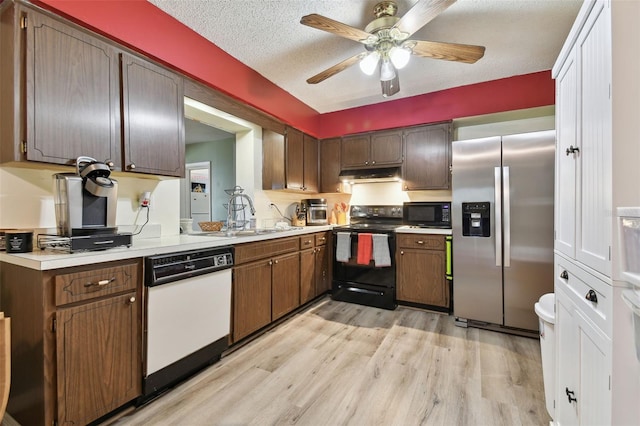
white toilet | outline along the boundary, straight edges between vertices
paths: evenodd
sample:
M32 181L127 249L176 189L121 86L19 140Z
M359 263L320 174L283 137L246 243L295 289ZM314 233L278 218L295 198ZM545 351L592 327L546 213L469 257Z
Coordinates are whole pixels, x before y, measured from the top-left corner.
M554 381L555 383L555 311L554 307L555 303L555 293L547 293L542 296L534 306L535 311L539 318L540 343L543 373L543 377L546 407L549 414L553 419L555 416L554 404L555 392Z

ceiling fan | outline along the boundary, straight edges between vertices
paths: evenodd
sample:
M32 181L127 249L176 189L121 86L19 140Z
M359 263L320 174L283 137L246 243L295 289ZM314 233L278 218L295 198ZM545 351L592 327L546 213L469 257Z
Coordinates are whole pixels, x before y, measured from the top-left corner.
M484 55L485 47L472 45L418 40L410 40L409 37L453 4L457 0L419 0L402 18L396 17L397 7L395 1L383 1L376 4L373 11L376 18L362 30L317 14L312 14L302 17L300 22L305 25L347 38L364 44L365 51L349 58L307 79L308 84L317 84L357 63L365 74L372 75L379 68L383 97L392 96L400 90L399 83L398 70L406 66L412 54L416 56L468 63L474 63Z

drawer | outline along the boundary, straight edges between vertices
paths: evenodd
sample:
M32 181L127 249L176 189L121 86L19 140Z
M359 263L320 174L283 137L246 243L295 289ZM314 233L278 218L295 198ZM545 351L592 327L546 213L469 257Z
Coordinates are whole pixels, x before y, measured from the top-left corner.
M441 235L417 234L396 234L397 247L402 248L429 249L427 250L445 250L445 236Z
M304 236L300 237L300 250L302 250L315 247L315 235L313 234L309 234Z
M556 293L559 289L569 298L581 313L610 337L610 332L608 324L612 321L611 317L612 313L612 287L599 279L570 262L562 258L556 256L555 267L555 281ZM598 301L592 301L588 298L592 298Z
M57 275L54 277L55 287L55 300L56 306L97 298L108 295L122 292L136 290L138 282L138 270L137 263L119 265Z
M236 265L270 257L277 255L299 250L300 244L300 237L288 237L256 242L241 244L235 246L234 251L235 257L234 262Z
M319 233L315 234L315 245L317 246L326 245L328 242L328 237L329 233L325 232L323 233Z

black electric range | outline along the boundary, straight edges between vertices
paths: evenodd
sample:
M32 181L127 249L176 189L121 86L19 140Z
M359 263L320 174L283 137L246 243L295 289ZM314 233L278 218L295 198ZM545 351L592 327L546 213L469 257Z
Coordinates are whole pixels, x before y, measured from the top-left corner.
M334 250L332 289L332 299L387 309L396 309L396 297L395 230L402 225L402 206L369 206L358 205L350 207L350 224L332 229Z

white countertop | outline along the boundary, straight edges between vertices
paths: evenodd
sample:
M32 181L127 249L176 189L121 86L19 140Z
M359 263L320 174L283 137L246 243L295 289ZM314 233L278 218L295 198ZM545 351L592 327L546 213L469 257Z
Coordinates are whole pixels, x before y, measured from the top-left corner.
M421 228L413 227L406 225L408 226L402 226L396 229L396 233L402 233L423 234L427 234L448 235L452 235L452 229L432 228Z
M109 249L102 251L76 252L72 254L50 249L41 250L36 248L33 252L25 253L12 253L0 252L0 261L37 270L48 270L142 257L175 252L210 248L300 235L331 230L333 225L325 226L310 226L275 232L269 232L252 235L248 235L229 237L198 234L185 234L156 238L134 239L132 247L122 247ZM452 229L422 228L403 226L396 229L396 233L430 234L451 235Z
M333 226L308 226L302 228L248 235L229 237L217 236L209 236L201 234L185 234L156 238L134 239L132 247L125 247L113 248L101 251L78 252L73 254L49 249L41 250L37 248L32 252L26 253L12 253L0 252L0 262L4 262L38 270L48 270L142 257L175 252L217 247L271 239L302 235L330 230Z

